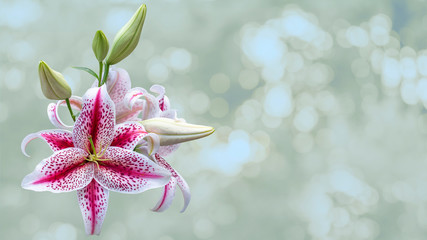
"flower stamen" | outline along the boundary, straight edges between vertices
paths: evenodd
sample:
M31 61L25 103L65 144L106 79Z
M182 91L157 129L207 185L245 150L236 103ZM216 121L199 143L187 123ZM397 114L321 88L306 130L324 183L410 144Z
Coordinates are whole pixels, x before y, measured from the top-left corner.
M97 166L99 170L100 166L99 168L99 162L106 161L111 160L109 159L105 159L101 158L106 152L108 148L108 146L104 148L101 145L100 153L102 154L98 155L98 154L96 151L91 135L88 138L90 142L92 150L92 154L89 150L88 146L86 146L86 150L88 151L89 155L86 159L86 161L90 162L94 162Z

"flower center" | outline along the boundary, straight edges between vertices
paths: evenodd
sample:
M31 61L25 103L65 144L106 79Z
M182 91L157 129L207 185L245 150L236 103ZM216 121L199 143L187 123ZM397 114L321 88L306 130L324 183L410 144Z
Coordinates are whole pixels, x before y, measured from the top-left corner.
M105 153L107 149L107 147L103 149L101 146L100 153L100 154L97 153L91 136L88 137L88 138L90 142L92 150L91 152L88 148L87 150L89 154L87 158L86 159L87 162L92 162L96 163L96 164L99 170L99 162L111 160L109 159L103 159L102 157Z

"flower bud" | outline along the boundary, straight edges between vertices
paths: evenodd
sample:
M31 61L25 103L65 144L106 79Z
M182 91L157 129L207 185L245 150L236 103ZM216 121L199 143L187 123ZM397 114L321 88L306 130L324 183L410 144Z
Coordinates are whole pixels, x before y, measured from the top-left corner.
M46 98L53 100L64 100L71 97L71 89L62 74L50 68L44 61L40 61L38 70L42 91Z
M108 55L106 61L107 64L110 65L116 64L128 56L136 47L139 41L146 14L146 5L142 4L140 8L136 12L130 20L125 24L115 36L111 50Z
M99 62L102 62L108 53L109 48L109 44L107 39L104 33L100 30L98 30L95 34L92 44L92 48L94 53L96 57Z
M172 145L205 137L213 133L216 130L212 127L199 125L190 124L172 119L166 118L151 118L140 122L144 127L146 131L150 133L154 133L158 135L160 139L160 146Z

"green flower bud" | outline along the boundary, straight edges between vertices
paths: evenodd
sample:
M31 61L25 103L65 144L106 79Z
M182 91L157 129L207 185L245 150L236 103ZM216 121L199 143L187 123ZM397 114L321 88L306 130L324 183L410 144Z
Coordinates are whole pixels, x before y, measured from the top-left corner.
M136 12L130 20L121 29L115 36L111 50L108 55L106 61L106 65L112 65L118 63L132 53L132 52L136 47L139 41L146 14L146 6L144 3Z
M147 132L158 134L160 142L160 146L172 145L188 141L194 140L208 136L216 130L213 127L207 126L190 124L188 123L167 118L152 118L140 122L144 127Z
M71 97L71 89L62 74L50 68L44 61L40 61L38 70L39 74L40 81L43 94L49 99L54 100L64 100Z
M92 48L94 53L96 57L99 62L102 62L108 53L109 48L109 44L107 39L104 33L100 30L98 30L95 34L92 44Z

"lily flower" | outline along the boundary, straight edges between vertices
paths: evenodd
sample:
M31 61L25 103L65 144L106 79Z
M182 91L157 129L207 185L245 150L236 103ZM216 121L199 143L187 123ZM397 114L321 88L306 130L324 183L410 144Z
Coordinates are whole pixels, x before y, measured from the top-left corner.
M25 155L25 146L33 139L40 138L46 141L54 152L52 156L43 160L36 166L35 170L24 178L22 182L22 188L36 191L67 192L77 190L78 200L83 217L87 234L99 234L107 211L109 191L114 191L124 193L140 193L146 190L163 186L168 183L171 177L170 172L158 165L142 154L132 151L135 147L147 134L143 126L136 122L129 122L117 125L115 123L115 106L105 86L98 88L90 88L83 97L82 111L74 125L72 132L60 129L42 131L28 135L23 141L21 147Z

